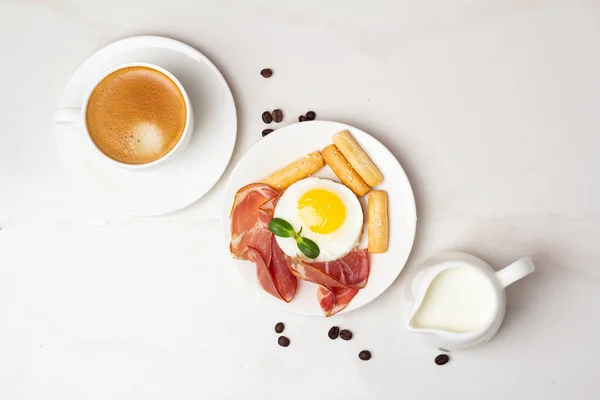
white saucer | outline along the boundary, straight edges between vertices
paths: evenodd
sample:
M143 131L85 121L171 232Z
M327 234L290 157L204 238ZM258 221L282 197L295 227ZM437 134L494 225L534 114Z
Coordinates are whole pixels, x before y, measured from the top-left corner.
M289 163L315 150L319 150L332 143L331 138L335 133L347 129L378 167L384 176L384 181L376 188L388 192L390 234L388 252L381 254L370 254L371 271L366 287L360 291L343 312L355 310L376 299L393 283L403 269L411 251L416 231L416 208L413 192L407 176L396 158L385 146L368 134L358 129L341 123L322 121L298 123L278 129L254 145L235 167L227 184L222 212L222 229L229 252L230 228L230 211L236 191L250 182L258 182L271 173L283 167ZM323 315L316 298L317 285L299 280L298 290L292 302L286 303L268 294L258 285L255 266L251 262L231 259L232 264L255 291L265 298L269 303L288 311L304 315ZM327 166L314 175L339 181ZM366 216L366 195L360 199ZM366 232L360 247L366 247Z
M155 168L141 171L130 171L112 165L101 158L84 135L82 127L75 124L56 124L58 148L69 175L94 198L104 203L112 210L129 215L158 215L172 212L190 205L208 192L217 182L227 167L235 145L237 130L236 110L232 94L224 78L213 64L202 54L188 45L168 38L152 36L142 36L125 39L111 44L97 51L80 66L65 87L59 107L81 107L84 96L96 79L105 71L117 65L132 62L142 62L154 64L164 68L176 76L185 88L191 100L194 112L194 128L189 145L182 155Z

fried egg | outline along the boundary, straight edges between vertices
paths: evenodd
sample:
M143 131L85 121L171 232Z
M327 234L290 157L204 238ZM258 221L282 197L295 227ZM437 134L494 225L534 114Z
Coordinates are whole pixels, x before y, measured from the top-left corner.
M303 179L289 186L279 199L274 210L274 217L283 219L290 223L297 233L302 227L301 235L312 240L319 246L320 254L316 259L308 259L300 252L294 239L290 238L276 237L277 243L284 253L290 256L299 256L303 259L316 262L336 260L350 253L360 239L363 228L363 212L358 199L351 190L342 184L330 180L311 177Z

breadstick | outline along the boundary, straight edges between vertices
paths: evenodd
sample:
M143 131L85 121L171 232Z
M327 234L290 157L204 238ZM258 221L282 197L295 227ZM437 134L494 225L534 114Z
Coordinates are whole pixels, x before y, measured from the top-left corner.
M354 192L357 197L359 197L369 192L370 188L351 166L342 153L341 153L334 143L325 147L322 151L322 155L326 163L332 170L335 174L342 182L346 186Z
M315 151L289 164L285 167L273 173L263 180L262 183L266 184L277 190L281 190L285 189L294 183L309 176L324 167L325 163L321 154L320 151Z
M387 251L388 245L389 230L388 209L388 199L387 192L374 190L369 193L368 200L368 250L372 253L383 253Z
M374 187L380 184L383 180L383 176L367 155L357 143L347 130L335 134L333 137L333 141L351 165L369 186Z

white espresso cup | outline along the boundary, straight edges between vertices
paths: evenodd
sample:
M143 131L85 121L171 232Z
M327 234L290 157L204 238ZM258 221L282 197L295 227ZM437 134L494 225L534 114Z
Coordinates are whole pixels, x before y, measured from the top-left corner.
M177 156L181 155L187 146L191 137L193 126L193 115L192 106L188 94L179 80L172 74L166 70L153 64L145 63L127 63L112 68L103 73L91 86L83 100L82 108L73 108L67 107L54 110L53 117L55 123L68 124L81 124L89 141L98 154L106 161L122 168L136 170L153 167ZM87 124L87 110L90 98L99 84L106 78L113 73L123 69L132 67L142 67L154 70L166 76L176 85L184 100L186 108L186 117L183 131L178 141L173 148L158 159L144 163L138 164L130 164L119 161L105 154L96 144L90 134Z

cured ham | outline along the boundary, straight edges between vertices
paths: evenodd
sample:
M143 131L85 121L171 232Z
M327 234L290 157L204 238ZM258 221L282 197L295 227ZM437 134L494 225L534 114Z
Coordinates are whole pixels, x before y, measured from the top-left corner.
M295 294L297 286L297 279L292 275L282 252L277 245L272 233L268 229L268 224L272 217L279 193L267 185L255 183L241 188L236 194L231 213L231 233L230 250L233 256L239 259L252 261L256 266L258 282L265 291L277 298L287 302L291 301Z
M318 287L317 296L318 301L321 308L327 317L331 316L341 311L345 308L358 292L358 289L346 288L332 288L330 289L322 285Z
M279 197L279 193L270 187L264 184L254 183L239 189L235 196L233 205L230 213L232 237L236 237L247 231L255 227L266 227L270 219L267 214L268 211L274 209L275 199ZM261 207L268 205L270 203L272 207L263 209L266 211L261 213Z
M247 252L248 260L256 264L256 269L258 281L265 291L275 297L283 300L282 296L277 289L275 282L271 275L268 265L267 265L259 252L253 248L249 248Z
M283 252L268 227L280 196L279 192L265 184L255 183L241 188L236 194L230 216L231 220L231 232L230 251L235 258L252 261L255 265L258 282L267 293L286 302L293 301L297 288L297 279L308 281L318 285L317 299L322 310L327 317L334 315L344 309L356 295L367 283L370 268L368 250L355 249L341 259L325 262L307 262L297 257L290 257Z
M277 244L277 242L274 238L271 240L272 246L272 256L270 266L270 270L278 292L281 296L283 300L289 303L294 297L297 287L297 279L291 272L288 267L286 256Z
M368 279L370 267L367 249L360 250L356 249L341 259L327 262L311 263L304 262L298 258L288 257L288 266L292 272L297 278L312 282L319 285L317 293L317 299L326 316L331 316L341 311L345 308L358 292L362 288L366 285Z
M272 208L261 209L262 205L273 203L275 199L279 196L278 192L266 185L260 184L250 184L240 189L236 194L230 217L231 217L231 234L230 251L236 258L248 260L247 250L251 248L255 249L259 252L268 267L271 257L271 245L272 235L268 229L268 224L272 216Z
M308 263L303 261L298 258L291 258L289 264L290 269L298 278L330 287L342 287L360 289L366 285L369 274L369 261L367 249L356 249L347 255L337 260L326 262Z

